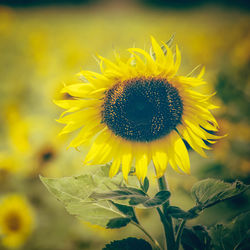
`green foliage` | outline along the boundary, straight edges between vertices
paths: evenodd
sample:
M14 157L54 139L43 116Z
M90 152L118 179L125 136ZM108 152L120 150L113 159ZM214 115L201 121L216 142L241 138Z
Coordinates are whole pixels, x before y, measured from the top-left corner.
M181 242L184 250L207 250L212 249L219 250L223 249L232 250L245 250L249 249L250 245L250 211L240 215L236 217L233 221L226 225L220 224L213 226L208 230L203 226L198 225L191 228L184 228L182 233Z
M152 248L150 244L146 241L142 239L140 239L129 237L129 238L121 240L114 241L106 245L104 249L103 247L103 250L118 250L116 249L123 250L129 250L133 249L142 250L152 250Z
M128 205L133 206L142 205L143 207L150 208L160 206L166 202L169 198L170 196L170 192L168 191L162 191L158 192L155 196L151 198L145 193L141 190L135 188L125 187L120 187L120 190L115 190L110 192L104 193L97 193L95 192L89 196L92 198L98 200L129 200Z
M129 201L129 205L133 206L137 206L141 204L142 204L148 200L149 200L149 197L147 196L141 196L137 197L132 197Z
M198 225L191 228L184 228L182 236L181 243L183 247L184 250L207 250L211 249L211 239L205 227Z
M149 181L147 177L145 177L143 185L141 185L141 188L146 194L149 188Z
M120 187L119 190L115 190L107 192L103 192L99 193L97 192L93 192L90 196L90 198L92 198L96 200L113 200L119 201L124 200L128 200L130 201L126 204L132 206L142 205L143 207L150 208L160 206L166 202L169 198L170 196L170 192L168 191L161 191L157 193L153 198L149 197L144 191L137 188L131 187ZM144 187L147 191L149 184L146 183Z
M232 250L230 249L246 250L250 248L250 211L247 212L242 214L238 216L230 223L226 225L218 224L211 228L210 229L209 231L213 241L213 246L215 250L225 249Z
M120 187L120 189L119 190L115 190L105 193L100 193L94 192L89 196L92 198L98 200L103 200L107 199L116 200L124 200L124 199L145 197L147 196L142 190L134 188L128 187Z
M167 209L167 213L174 218L179 219L183 219L185 220L192 219L198 216L195 212L193 212L192 213L193 209L191 209L188 211L187 212L178 207L174 206L169 206Z
M115 188L120 185L122 179L121 176L117 176L117 178L112 179L108 178L108 167L104 166L94 172L89 174L74 177L54 178L48 178L40 177L42 181L47 188L56 198L62 202L69 213L85 221L105 227L109 222L111 220L118 217L127 217L127 215L125 214L112 203L108 200L102 200L104 199L97 200L92 198L90 194L96 193L101 191L106 191ZM125 188L123 191L124 192L128 191ZM133 213L131 217L135 217Z
M63 203L69 213L85 221L111 229L125 227L131 222L140 228L141 226L138 221L134 210L134 206L146 208L152 208L161 206L167 202L171 195L169 191L165 190L159 191L152 198L147 194L149 183L147 177L142 185L134 182L134 178L130 176L128 183L124 183L121 173L112 179L108 177L108 166L103 166L98 169L94 169L91 173L79 176L54 179L41 177L42 181L49 191L59 200ZM238 181L232 183L228 183L214 179L205 179L195 184L192 189L191 193L197 204L189 210L185 211L178 207L168 205L166 209L166 214L160 214L167 217L182 220L176 233L176 247L178 248L180 241L184 249L208 250L213 248L218 249L248 249L244 248L248 241L250 234L249 225L250 213L237 217L234 222L226 226L220 225L213 226L208 232L204 226L194 226L190 228L185 227L186 221L197 217L202 210L216 204L221 201L231 198L240 194L247 190L248 186ZM152 249L150 245L143 240L138 240L133 238L129 238L121 241L115 241L107 245L104 249Z
M194 198L199 208L202 209L207 208L216 204L221 201L231 198L240 194L247 190L250 187L246 185L239 181L237 181L233 183L227 183L220 180L214 179L205 179L195 184L192 189L191 192L192 197Z
M218 224L211 228L208 232L204 226L196 226L189 228L184 227L181 237L181 243L184 250L193 250L226 249L230 250L237 249L249 249L250 235L250 212L246 213L246 214L238 216L232 223L226 226ZM233 183L226 183L220 180L212 179L206 179L199 182L194 185L191 192L192 196L196 201L197 205L188 211L184 211L178 207L173 206L169 206L167 210L169 215L175 218L184 220L184 225L186 220L191 219L198 216L199 212L220 202L238 195L247 190L249 186L245 185L241 182L237 181Z
M154 197L149 199L142 203L143 205L144 206L148 208L160 206L164 204L169 198L171 194L170 193L169 191L161 191L157 193Z
M134 222L139 223L136 217L136 215L134 209L132 207L116 203L112 201L110 201L115 207L127 217L134 221Z
M129 218L119 217L117 218L110 219L106 226L106 228L111 229L119 228L124 227L132 220Z

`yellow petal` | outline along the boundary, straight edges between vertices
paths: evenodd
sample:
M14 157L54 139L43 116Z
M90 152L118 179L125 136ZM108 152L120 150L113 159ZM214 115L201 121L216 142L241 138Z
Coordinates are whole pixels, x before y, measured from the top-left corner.
M138 68L145 69L145 62L143 62L143 60L132 50L134 49L128 49L128 51L132 54L136 61L135 67L136 66Z
M178 45L176 45L176 59L174 64L173 69L171 73L171 75L175 75L178 71L181 63L181 55L180 51L178 47Z
M61 93L68 93L73 96L78 97L88 97L88 95L91 91L95 90L95 88L92 84L88 83L81 83L79 84L74 84L66 86L62 89Z
M100 103L100 100L53 100L54 103L58 106L64 109L68 109L72 110L67 112L73 112L83 108L90 107L96 105Z
M167 152L165 148L166 148L165 144L163 148L162 143L163 142L158 141L158 143L156 142L154 146L153 144L152 151L152 158L156 171L157 175L157 179L158 178L162 176L163 176L166 169L167 168L168 160Z
M202 78L205 73L205 67L203 66L198 76L197 77L198 79L202 79Z
M153 49L155 53L156 61L161 64L165 61L165 56L163 51L159 44L158 44L153 36L151 36L151 41Z
M132 160L132 156L131 147L129 143L127 143L127 144L124 148L122 154L121 152L122 157L121 155L122 161L122 170L124 179L127 181L128 175L130 171L131 167Z
M61 135L65 134L70 133L84 125L85 121L84 120L81 122L76 122L78 123L73 122L69 122L60 132L59 135Z
M112 71L114 74L119 75L121 74L120 70L121 71L120 67L119 67L115 64L106 58L102 57L103 56L98 56L101 60L101 62L104 62L107 67L106 70L103 66L103 63L102 65L101 63L103 72Z
M69 114L63 117L61 117L56 121L64 124L72 122L76 123L77 122L81 122L83 120L87 120L95 117L97 120L99 116L98 112L99 111L94 108L88 108L90 109L86 109L70 114Z
M90 163L94 165L97 164L102 164L103 162L103 160L108 160L107 157L108 157L111 150L112 150L111 138L111 134L104 130L98 136L93 143L88 153L85 158L84 164L88 164Z
M189 155L185 145L183 141L179 135L174 131L172 132L171 133L171 144L168 145L169 149L171 147L172 152L173 150L174 159L177 164L182 171L186 173L190 174L190 166Z
M110 168L109 175L111 178L115 176L119 170L121 163L121 159L120 155L117 155L114 159Z
M135 155L135 164L136 174L139 180L143 183L145 178L147 174L147 171L150 159L149 153L146 147L147 146L143 147L137 146L136 152Z
M68 147L75 147L75 148L83 144L88 143L89 143L92 138L99 132L103 129L105 125L101 124L95 125L97 124L93 124L83 127L76 137L73 139Z
M146 65L148 70L150 70L149 74L151 72L155 72L156 68L156 66L155 62L151 56L145 51L143 49L137 48L130 48L130 51L137 52L144 56L147 62L148 63L144 65Z
M197 135L201 138L203 139L207 139L206 137L203 129L198 126L200 125L196 125L191 122L187 119L184 120L184 121L189 128Z
M193 77L177 76L176 76L174 80L182 84L185 84L192 87L198 86L206 84L206 82L201 79L200 79Z
M163 67L165 69L164 72L165 76L168 76L170 73L172 76L173 65L174 65L173 62L173 54L171 49L164 43L163 44L164 48L165 46L166 52L165 61Z

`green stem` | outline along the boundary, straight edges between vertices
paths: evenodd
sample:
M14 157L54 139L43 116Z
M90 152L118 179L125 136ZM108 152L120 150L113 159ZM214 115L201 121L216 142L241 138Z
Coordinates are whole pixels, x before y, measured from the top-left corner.
M160 215L164 228L166 241L167 247L168 250L172 250L175 249L175 238L174 234L172 218L168 215L167 210L168 206L169 208L170 202L168 201L162 205L163 213L163 214L164 215ZM164 175L158 179L158 184L160 192L161 191L168 190L167 183ZM159 209L158 212L159 214ZM165 220L164 218L165 216ZM162 217L163 216L163 219Z
M158 179L158 183L159 189L160 191L165 190L169 191L168 190L168 188L166 180L164 175ZM168 201L162 205L168 207L169 205L169 201Z
M175 250L178 250L179 248L180 241L182 234L186 221L187 220L183 220L179 226L176 234L176 243Z
M154 245L154 249L161 250L162 250L162 249L158 242L139 224L133 221L131 221L131 225L132 224L139 228L150 240L153 244Z
M163 225L164 231L165 232L167 232L171 231L171 226L167 220L165 215L163 214L162 210L158 207L157 206L157 211L160 217L161 221ZM165 241L168 248L170 247L167 245L167 238L166 233L165 234Z

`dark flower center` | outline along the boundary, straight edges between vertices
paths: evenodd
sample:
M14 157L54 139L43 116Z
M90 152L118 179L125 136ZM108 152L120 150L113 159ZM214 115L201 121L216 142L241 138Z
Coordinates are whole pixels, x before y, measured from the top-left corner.
M48 146L49 147L46 147L43 149L42 150L39 154L40 161L41 163L45 163L49 162L55 157L55 153L52 147Z
M5 218L8 229L12 231L18 231L20 229L21 225L21 220L19 216L19 215L14 212L13 212L9 214L8 214L6 218Z
M102 113L102 122L106 123L109 128L114 134L127 140L143 142L149 142L160 138L170 133L181 121L183 110L183 104L178 92L178 90L164 79L152 78L135 78L116 84L106 92Z
M44 153L42 157L43 159L43 161L47 161L51 160L53 156L53 152L47 152L45 153Z

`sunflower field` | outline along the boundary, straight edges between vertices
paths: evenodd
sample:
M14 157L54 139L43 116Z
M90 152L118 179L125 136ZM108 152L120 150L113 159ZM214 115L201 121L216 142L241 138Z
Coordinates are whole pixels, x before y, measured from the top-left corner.
M248 1L148 0L20 0L0 0L0 155L0 249L41 250L155 249L182 250L245 250L250 249L250 95L250 6Z

